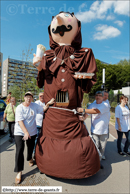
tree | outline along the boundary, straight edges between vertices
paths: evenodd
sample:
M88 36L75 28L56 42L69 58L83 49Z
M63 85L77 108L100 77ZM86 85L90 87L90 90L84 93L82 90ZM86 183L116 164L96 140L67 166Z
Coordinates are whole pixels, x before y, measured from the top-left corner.
M32 77L34 78L32 78L29 80L28 80L26 84L28 85L26 85L27 89L27 90L31 91L33 93L34 97L36 97L40 94L39 93L44 91L44 89L43 88L39 88L37 85L37 81L36 78Z
M20 90L20 94L19 97L20 101L22 101L25 93L26 92L32 87L30 85L30 88L29 88L27 83L31 81L32 75L34 78L34 74L36 78L37 71L38 70L34 68L32 63L31 60L30 55L32 55L32 50L34 49L31 49L31 45L29 45L28 50L27 48L25 52L23 49L22 54L22 59L21 63L23 64L19 64L15 65L14 69L15 70L10 73L9 77L12 81L9 82L14 84L14 80L17 81L17 87L18 86ZM16 79L17 76L17 80Z
M112 102L114 98L114 93L112 89L111 89L109 93L109 101Z
M17 102L20 98L20 89L16 84L11 86L10 85L8 92L11 91L11 96L16 98L16 100Z
M94 95L96 91L101 90L102 80L102 71L104 67L105 69L105 88L107 88L110 92L111 88L113 90L117 90L127 86L127 82L130 82L130 60L126 60L125 58L124 62L122 59L118 64L113 65L103 64L100 60L96 59L96 61L98 72L96 73L97 77L97 81L95 85L92 88L90 93L88 94L93 95Z
M89 101L89 95L85 93L84 92L83 98L82 107L85 108L86 108Z

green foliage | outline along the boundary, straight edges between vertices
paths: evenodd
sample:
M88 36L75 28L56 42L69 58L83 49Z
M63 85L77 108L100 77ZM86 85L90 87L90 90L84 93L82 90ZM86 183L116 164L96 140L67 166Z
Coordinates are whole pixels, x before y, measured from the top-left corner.
M16 98L16 100L17 102L20 98L20 89L16 84L11 86L10 86L8 90L9 93L11 90L11 96Z
M85 93L84 93L82 105L82 107L86 108L89 101L89 95Z
M119 89L117 94L122 94L122 90L121 92Z
M37 82L36 78L33 77L29 80L28 80L26 84L27 90L31 91L33 93L34 97L38 97L38 96L41 91L42 93L44 89L42 89L37 86Z
M111 105L111 107L116 107L117 106L117 102L113 102L109 105Z
M111 101L111 103L114 99L114 93L112 89L111 89L109 93L109 101Z
M113 90L120 89L127 86L127 83L125 82L130 82L130 60L126 60L126 58L123 62L122 60L117 64L113 65L109 64L109 65L101 63L101 61L97 59L96 58L96 62L98 71L96 75L97 75L97 82L92 88L90 93L88 94L93 95L94 95L96 91L101 90L102 80L102 72L104 67L105 69L105 88L107 88L110 92L111 88Z

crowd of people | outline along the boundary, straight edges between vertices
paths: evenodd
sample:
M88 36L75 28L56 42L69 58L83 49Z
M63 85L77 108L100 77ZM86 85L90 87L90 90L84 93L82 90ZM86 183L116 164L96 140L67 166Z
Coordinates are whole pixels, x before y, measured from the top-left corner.
M27 147L27 161L29 161L29 165L30 167L34 165L35 153L35 149L37 141L38 136L41 131L44 117L44 113L49 107L49 106L54 104L55 100L53 97L48 103L44 104L44 92L39 93L39 100L33 102L33 94L30 92L26 92L24 96L24 102L16 107L16 101L14 97L9 96L9 102L4 112L3 121L7 120L9 125L10 143L15 142L16 147L15 160L15 165L14 172L18 172L15 179L15 183L18 184L21 182L22 171L24 170L24 152L25 140ZM92 103L85 109L78 107L77 110L80 113L84 113L84 118L83 120L83 116L79 116L79 119L83 121L88 115L91 115L91 134L97 148L100 154L100 160L106 160L105 153L105 149L109 135L110 106L108 99L108 95L109 95L107 91L97 91L95 94L95 101ZM115 128L117 131L118 138L117 139L117 150L119 154L123 156L130 155L128 149L130 145L130 113L129 109L127 105L128 99L127 97L122 95L120 98L120 103L115 109L115 116L116 120L115 124ZM123 133L126 135L126 139L125 145L122 152L121 144ZM101 170L103 167L101 164Z

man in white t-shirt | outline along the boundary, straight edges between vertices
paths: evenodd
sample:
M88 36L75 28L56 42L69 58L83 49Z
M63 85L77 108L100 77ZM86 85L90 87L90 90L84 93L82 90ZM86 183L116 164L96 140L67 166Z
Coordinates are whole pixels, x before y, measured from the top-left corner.
M16 147L15 161L15 165L14 172L17 172L17 175L15 179L15 183L18 184L21 182L21 178L22 172L24 168L24 141L26 141L27 147L27 161L29 161L29 166L33 166L33 162L32 155L35 143L35 139L37 135L36 118L36 114L43 114L43 111L47 110L50 107L48 106L54 103L54 99L51 99L44 107L44 108L35 103L32 102L33 98L33 94L30 92L26 92L24 98L24 102L17 106L15 116L15 124L14 135Z
M108 135L108 125L109 121L107 117L109 110L108 104L103 102L103 92L99 91L97 91L95 95L95 101L87 107L89 108L84 110L82 109L84 108L77 108L77 111L80 112L84 112L88 114L91 114L91 133L96 143L96 144L102 155L103 156L105 149L107 141ZM103 168L102 165L101 168Z
M37 133L37 136L35 140L35 144L33 152L34 156L35 159L35 149L37 141L37 139L39 135L39 132L40 134L42 127L43 119L44 111L43 114L37 114L36 117ZM42 93L39 93L39 100L38 100L34 102L42 107L46 106L45 105L44 100L44 92L40 92Z

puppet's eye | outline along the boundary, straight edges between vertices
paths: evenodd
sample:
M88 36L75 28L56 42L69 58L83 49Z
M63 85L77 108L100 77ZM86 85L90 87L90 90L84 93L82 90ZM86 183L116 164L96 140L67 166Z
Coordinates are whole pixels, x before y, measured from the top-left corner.
M65 17L69 17L69 14L67 13L64 14Z

